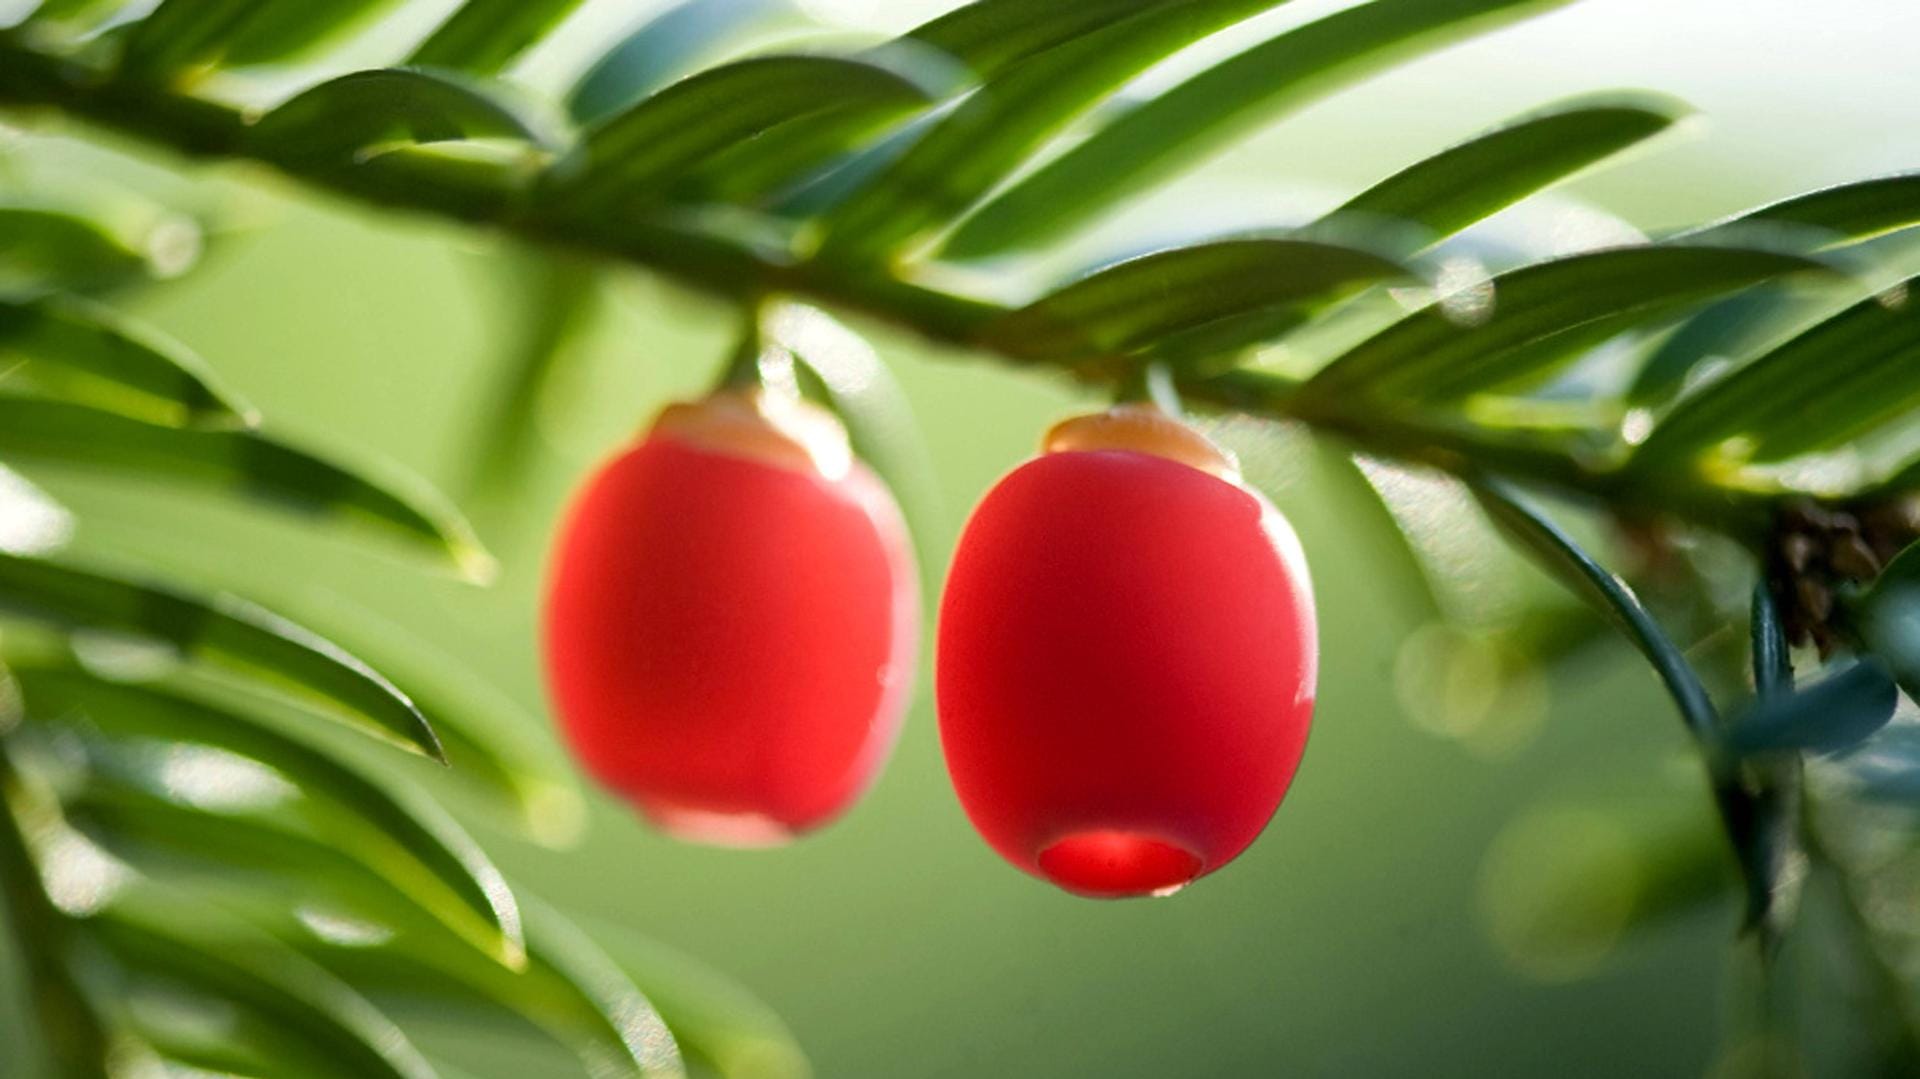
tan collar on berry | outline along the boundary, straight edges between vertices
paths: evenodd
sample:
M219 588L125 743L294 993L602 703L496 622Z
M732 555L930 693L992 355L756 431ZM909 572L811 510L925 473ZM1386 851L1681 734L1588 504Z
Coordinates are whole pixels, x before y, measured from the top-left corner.
M1123 450L1149 454L1177 461L1233 483L1241 482L1238 464L1232 454L1211 441L1205 435L1148 403L1122 403L1102 412L1075 417L1056 423L1041 442L1044 453L1097 450Z
M664 435L704 450L736 456L784 468L820 475L830 480L845 477L851 469L852 456L847 436L839 421L829 413L797 397L756 389L720 390L701 400L670 405L657 416L650 433Z

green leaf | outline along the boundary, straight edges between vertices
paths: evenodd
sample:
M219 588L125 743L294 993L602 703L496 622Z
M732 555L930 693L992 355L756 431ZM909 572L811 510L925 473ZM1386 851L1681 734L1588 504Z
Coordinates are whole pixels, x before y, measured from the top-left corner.
M27 22L54 21L76 21L100 14L100 9L111 6L118 6L119 0L42 0L27 16Z
M1346 202L1329 216L1384 219L1415 224L1427 243L1442 238L1616 153L1667 130L1687 109L1674 100L1646 94L1614 94L1562 103L1521 118L1423 160L1378 183Z
M1285 0L1198 0L1188 3L1143 4L1139 12L1012 64L964 100L898 158L823 219L823 249L832 259L858 260L912 241L918 234L943 226L1013 172L1031 152L1101 98L1150 65L1206 35Z
M1634 456L1635 468L1663 468L1726 443L1724 457L1734 465L1750 460L1780 460L1814 449L1841 444L1881 423L1904 418L1920 394L1920 306L1904 299L1905 290L1920 284L1917 277L1904 283L1893 301L1881 296L1864 300L1819 323L1747 363L1678 404L1656 428Z
M590 1075L636 1079L665 1079L685 1074L675 1038L650 1001L598 946L552 908L521 891L528 939L528 967L518 974L493 963L477 962L470 950L448 950L418 936L403 934L377 947L352 946L322 939L301 942L302 950L356 984L378 985L387 990L429 1000L438 1011L457 1004L501 1006L538 1026L580 1056Z
M1276 340L1307 323L1325 303L1257 308L1251 311L1214 320L1170 333L1156 340L1144 351L1148 355L1183 371L1199 368L1206 360L1230 367L1235 355L1250 347Z
M1920 699L1920 543L1909 546L1888 563L1874 582L1864 593L1846 600L1845 607L1850 621L1869 651L1886 663L1899 684L1911 698Z
M576 778L551 749L526 735L531 728L523 718L518 727L507 728L497 721L482 728L471 725L465 713L454 711L430 687L423 690L421 709L432 721L454 779L481 795L502 823L531 841L554 849L575 845L586 826L586 807ZM471 698L471 692L458 698L463 703Z
M190 68L216 63L240 66L287 60L326 44L359 27L388 6L393 0L329 0L323 4L304 0L164 0L154 12L133 26L127 37L122 60L122 71L137 78L167 78Z
M812 180L859 153L897 115L859 102L811 113L781 123L745 141L716 152L671 184L673 198L683 201L750 204Z
M1363 250L1310 240L1288 239L1239 239L1218 241L1146 255L1101 270L987 324L982 338L1016 355L1038 359L1109 357L1143 348L1168 335L1258 311L1297 311L1311 303L1330 299L1378 281L1404 276L1407 269L1390 259Z
M919 26L906 35L907 40L930 46L965 65L980 80L989 79L1028 56L1076 39L1112 23L1163 5L1167 0L1077 0L1073 3L1036 3L1031 0L976 0Z
M568 111L582 125L596 122L629 107L743 39L770 28L804 21L800 12L787 0L685 0L645 23L601 57L568 94Z
M471 578L485 579L493 564L464 521L425 486L394 474L375 481L248 430L167 427L72 402L0 395L0 458L90 468L204 487L249 499L274 503L296 512L374 526L442 553Z
M239 908L271 903L298 915L317 912L370 927L431 924L440 932L451 932L434 918L436 898L418 899L406 890L420 878L416 872L388 878L352 845L366 834L345 824L343 816L286 798L270 773L204 748L166 743L115 743L78 741L71 746L86 751L90 773L61 796L66 820L84 838L147 879ZM482 951L477 941L462 935L460 945L499 963L500 955ZM212 787L208 775L218 775L228 788Z
M172 76L183 69L205 63L218 55L248 19L256 5L252 0L162 0L158 7L132 27L124 39L120 63L121 74L138 79L160 79Z
M1829 233L1833 244L1857 242L1920 223L1920 173L1905 173L1834 186L1785 199L1687 233L1695 237L1758 223L1780 223L1816 229Z
M1 1027L26 1041L7 1045L8 1064L23 1069L28 1077L43 1076L47 1079L108 1079L108 1041L95 1012L73 978L68 961L71 923L47 896L29 838L21 824L19 780L4 740L0 740L0 935L25 983L26 1021ZM0 716L0 725L11 719Z
M1711 361L1727 362L1745 356L1780 332L1781 324L1799 310L1802 301L1793 290L1774 284L1757 286L1710 305L1689 317L1645 358L1627 394L1630 404L1647 407L1669 402L1685 390L1690 379Z
M946 258L970 259L1055 238L1084 223L1116 202L1197 161L1243 132L1411 55L1558 5L1565 0L1374 0L1275 37L1222 62L1123 115L999 195L960 226L943 249Z
M535 900L529 923L529 948L550 983L568 992L550 994L563 1000L571 996L572 1011L587 1025L582 1033L596 1038L608 1048L617 1050L623 1073L630 1061L637 1077L682 1075L684 1069L674 1037L650 1001L596 943L553 908Z
M113 745L83 743L96 770L63 798L67 820L82 836L148 879L232 907L237 915L258 917L254 908L275 908L268 925L287 915L315 932L335 931L355 939L372 940L401 928L427 933L504 971L524 969L527 960L517 941L513 952L501 952L497 935L491 940L416 867L379 849L360 850L368 834L335 809L308 802L235 807L236 797L185 769L217 774L226 782L255 782L239 758L222 758L211 751L168 743Z
M1499 481L1484 479L1472 483L1472 490L1491 520L1535 561L1611 621L1651 663L1693 734L1704 741L1716 737L1717 712L1704 686L1686 658L1629 587L1590 556L1567 533Z
M540 40L578 6L581 0L467 0L415 50L407 63L462 70L474 74L492 74L502 70Z
M224 595L207 600L121 578L0 552L0 611L71 631L100 633L168 647L180 655L241 679L243 684L293 697L389 743L443 760L435 733L409 699L386 679L332 643L249 603Z
M946 109L932 109L896 126L884 135L848 152L792 183L762 199L768 212L792 220L803 221L816 217L837 205L911 148L925 132L946 115ZM760 195L762 189L756 188L749 194Z
M1750 625L1750 644L1754 682L1757 695L1763 700L1779 694L1790 693L1793 687L1793 674L1790 648L1769 583L1763 579L1754 587Z
M395 6L396 0L329 0L325 3L314 3L309 0L255 0L252 12L219 57L219 62L233 67L281 62L307 56L370 24L373 19ZM201 0L206 3L220 0Z
M1530 265L1492 278L1490 286L1436 303L1396 323L1333 360L1308 383L1309 393L1336 395L1358 392L1378 397L1401 396L1430 399L1458 397L1530 374L1569 355L1571 350L1539 347L1558 335L1573 334L1572 341L1590 345L1597 330L1610 334L1677 308L1791 274L1828 270L1826 264L1795 254L1748 247L1650 245L1603 250Z
M561 138L555 122L525 102L508 98L499 85L454 73L411 68L391 68L351 73L314 86L269 112L250 130L250 143L272 156L309 165L355 163L367 153L403 145L489 138L514 139L545 147L557 146Z
M774 1011L735 982L689 956L611 925L595 925L585 928L657 1007L671 1029L692 1074L747 1079L806 1079L813 1074L793 1034Z
M31 303L0 302L0 368L8 367L7 359L28 361L21 375L57 396L155 423L212 427L249 426L256 420L252 408L219 383L204 361L184 347L101 306L62 295Z
M244 715L162 690L126 684L107 683L76 670L11 666L30 718L84 726L120 743L165 744L175 756L189 746L212 747L268 766L299 787L303 795L323 808L323 823L334 846L322 847L361 861L410 900L500 962L516 966L525 961L517 904L496 867L450 816L425 797L389 788L340 760ZM133 813L143 828L152 828L150 801L180 801L165 783Z
M229 948L216 949L183 933L183 921L190 925L193 911L117 906L85 922L86 935L115 959L123 977L101 986L95 995L111 999L145 1040L173 1059L222 1071L246 1062L275 1068L277 1062L299 1061L305 1074L353 1079L431 1079L433 1072L399 1029L348 987L290 951L262 943L242 956ZM234 1017L215 1040L181 1023L181 995Z
M1429 403L1458 401L1478 393L1491 392L1504 396L1503 422L1552 431L1586 432L1614 427L1620 408L1596 394L1562 402L1582 418L1568 422L1542 397L1526 397L1592 352L1620 339L1651 334L1672 317L1667 308L1692 309L1699 301L1677 296L1671 300L1617 311L1512 345L1490 349L1485 363L1434 376L1419 388L1418 398Z
M348 648L402 687L439 736L452 778L484 797L486 809L507 811L501 823L546 846L561 847L576 841L585 825L585 807L571 762L548 742L532 735L543 722L483 680L475 678L466 663L363 609L336 600L330 607L322 597L310 598L301 611L302 620Z
M763 56L703 70L596 124L573 152L548 173L564 199L576 212L618 195L624 202L660 191L690 167L716 152L801 117L827 112L849 112L878 120L900 116L930 101L927 92L902 75L872 62L826 56Z
M1727 742L1737 752L1749 754L1799 750L1836 754L1857 745L1886 725L1896 710L1900 694L1890 673L1880 661L1871 658L1854 663L1818 682L1797 691L1764 697L1730 724Z
M55 291L97 291L142 279L173 277L189 266L198 252L198 234L189 226L172 220L156 225L116 222L60 207L0 198L0 300L34 298Z

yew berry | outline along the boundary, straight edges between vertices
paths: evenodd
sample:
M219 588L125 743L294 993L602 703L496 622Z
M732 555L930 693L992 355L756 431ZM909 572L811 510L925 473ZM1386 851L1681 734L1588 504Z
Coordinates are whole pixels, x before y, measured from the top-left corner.
M1064 422L1048 434L1043 453L1003 478L975 510L958 545L941 610L937 662L938 711L946 760L961 802L978 831L1006 860L1071 892L1098 897L1166 895L1235 858L1266 827L1290 783L1307 741L1316 680L1317 646L1310 584L1300 547L1288 523L1265 498L1241 482L1233 459L1196 431L1148 405L1125 405Z
M832 417L804 403L753 391L724 390L700 402L667 407L642 440L607 463L578 496L557 542L545 612L545 658L550 691L566 738L587 769L662 829L685 839L729 845L777 843L837 816L869 784L892 746L907 698L918 623L915 575L905 528L886 488L850 454L844 431Z

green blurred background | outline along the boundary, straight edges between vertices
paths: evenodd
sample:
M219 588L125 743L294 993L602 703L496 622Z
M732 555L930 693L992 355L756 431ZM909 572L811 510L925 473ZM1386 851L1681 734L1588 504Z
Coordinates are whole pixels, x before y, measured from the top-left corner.
M650 833L619 803L599 795L579 846L548 852L473 819L510 878L569 911L619 951L694 955L749 987L787 1022L823 1077L1389 1075L1709 1075L1743 1034L1750 986L1727 947L1737 916L1729 900L1614 940L1608 930L1629 908L1643 853L1611 814L1705 828L1709 807L1674 718L1648 672L1609 642L1498 701L1498 737L1450 737L1414 720L1395 691L1397 658L1424 618L1385 518L1328 479L1297 440L1254 464L1303 537L1318 585L1324 644L1322 695L1311 745L1291 794L1264 838L1234 865L1171 900L1098 904L1066 896L1003 865L971 832L946 782L936 737L928 661L897 754L868 799L830 830L781 851L740 852L683 847ZM462 662L481 691L506 693L545 726L533 637L547 535L570 486L666 400L698 392L727 352L733 313L645 275L617 270L599 317L540 395L536 438L491 487L469 486L518 316L501 263L514 256L488 236L309 198L270 178L223 170L174 194L238 204L240 228L215 236L201 270L142 299L140 312L202 353L264 412L270 431L353 460L393 460L458 494L505 568L490 591L435 577L411 561L199 499L43 474L81 514L80 553L157 565L186 579L231 588L315 624L401 633ZM1820 184L1913 165L1920 151L1909 113L1920 78L1908 55L1920 15L1892 2L1591 1L1415 63L1292 118L1132 210L1114 231L1172 231L1196 221L1283 224L1505 116L1570 93L1625 86L1661 89L1700 107L1704 120L1646 153L1565 190L1645 229L1700 218ZM939 503L914 523L933 562L943 563L970 503L1062 413L1094 403L1060 386L858 322L905 383L935 465ZM534 1076L559 1060L483 1030L436 1027L428 1015L422 1041L477 1076ZM1513 883L1561 857L1602 860L1611 886L1535 894ZM855 24L898 30L942 4L821 4ZM1581 931L1574 943L1540 947L1541 904L1556 904ZM1301 0L1279 14L1296 22L1342 5ZM1525 221L1527 229L1585 228L1569 213ZM529 74L568 69L564 48L536 57ZM587 14L617 21L643 5L596 3ZM78 148L62 152L69 168L106 167Z

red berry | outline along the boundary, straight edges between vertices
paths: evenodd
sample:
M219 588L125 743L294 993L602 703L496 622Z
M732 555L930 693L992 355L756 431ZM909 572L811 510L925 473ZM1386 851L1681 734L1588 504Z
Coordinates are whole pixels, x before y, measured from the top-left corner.
M974 512L958 545L940 614L937 672L940 725L949 770L965 810L988 843L1013 864L1077 894L1104 897L1168 894L1233 859L1259 835L1286 792L1307 740L1315 686L1317 649L1310 584L1297 540L1287 522L1262 496L1240 483L1232 460L1193 430L1146 406L1122 406L1057 426L1044 453L1004 477Z
M545 614L547 678L564 733L584 766L663 829L686 839L733 845L776 843L834 818L871 782L894 740L908 695L918 618L915 578L905 527L885 487L851 456L838 423L807 405L729 392L665 411L645 438L603 467L579 496L558 539Z

